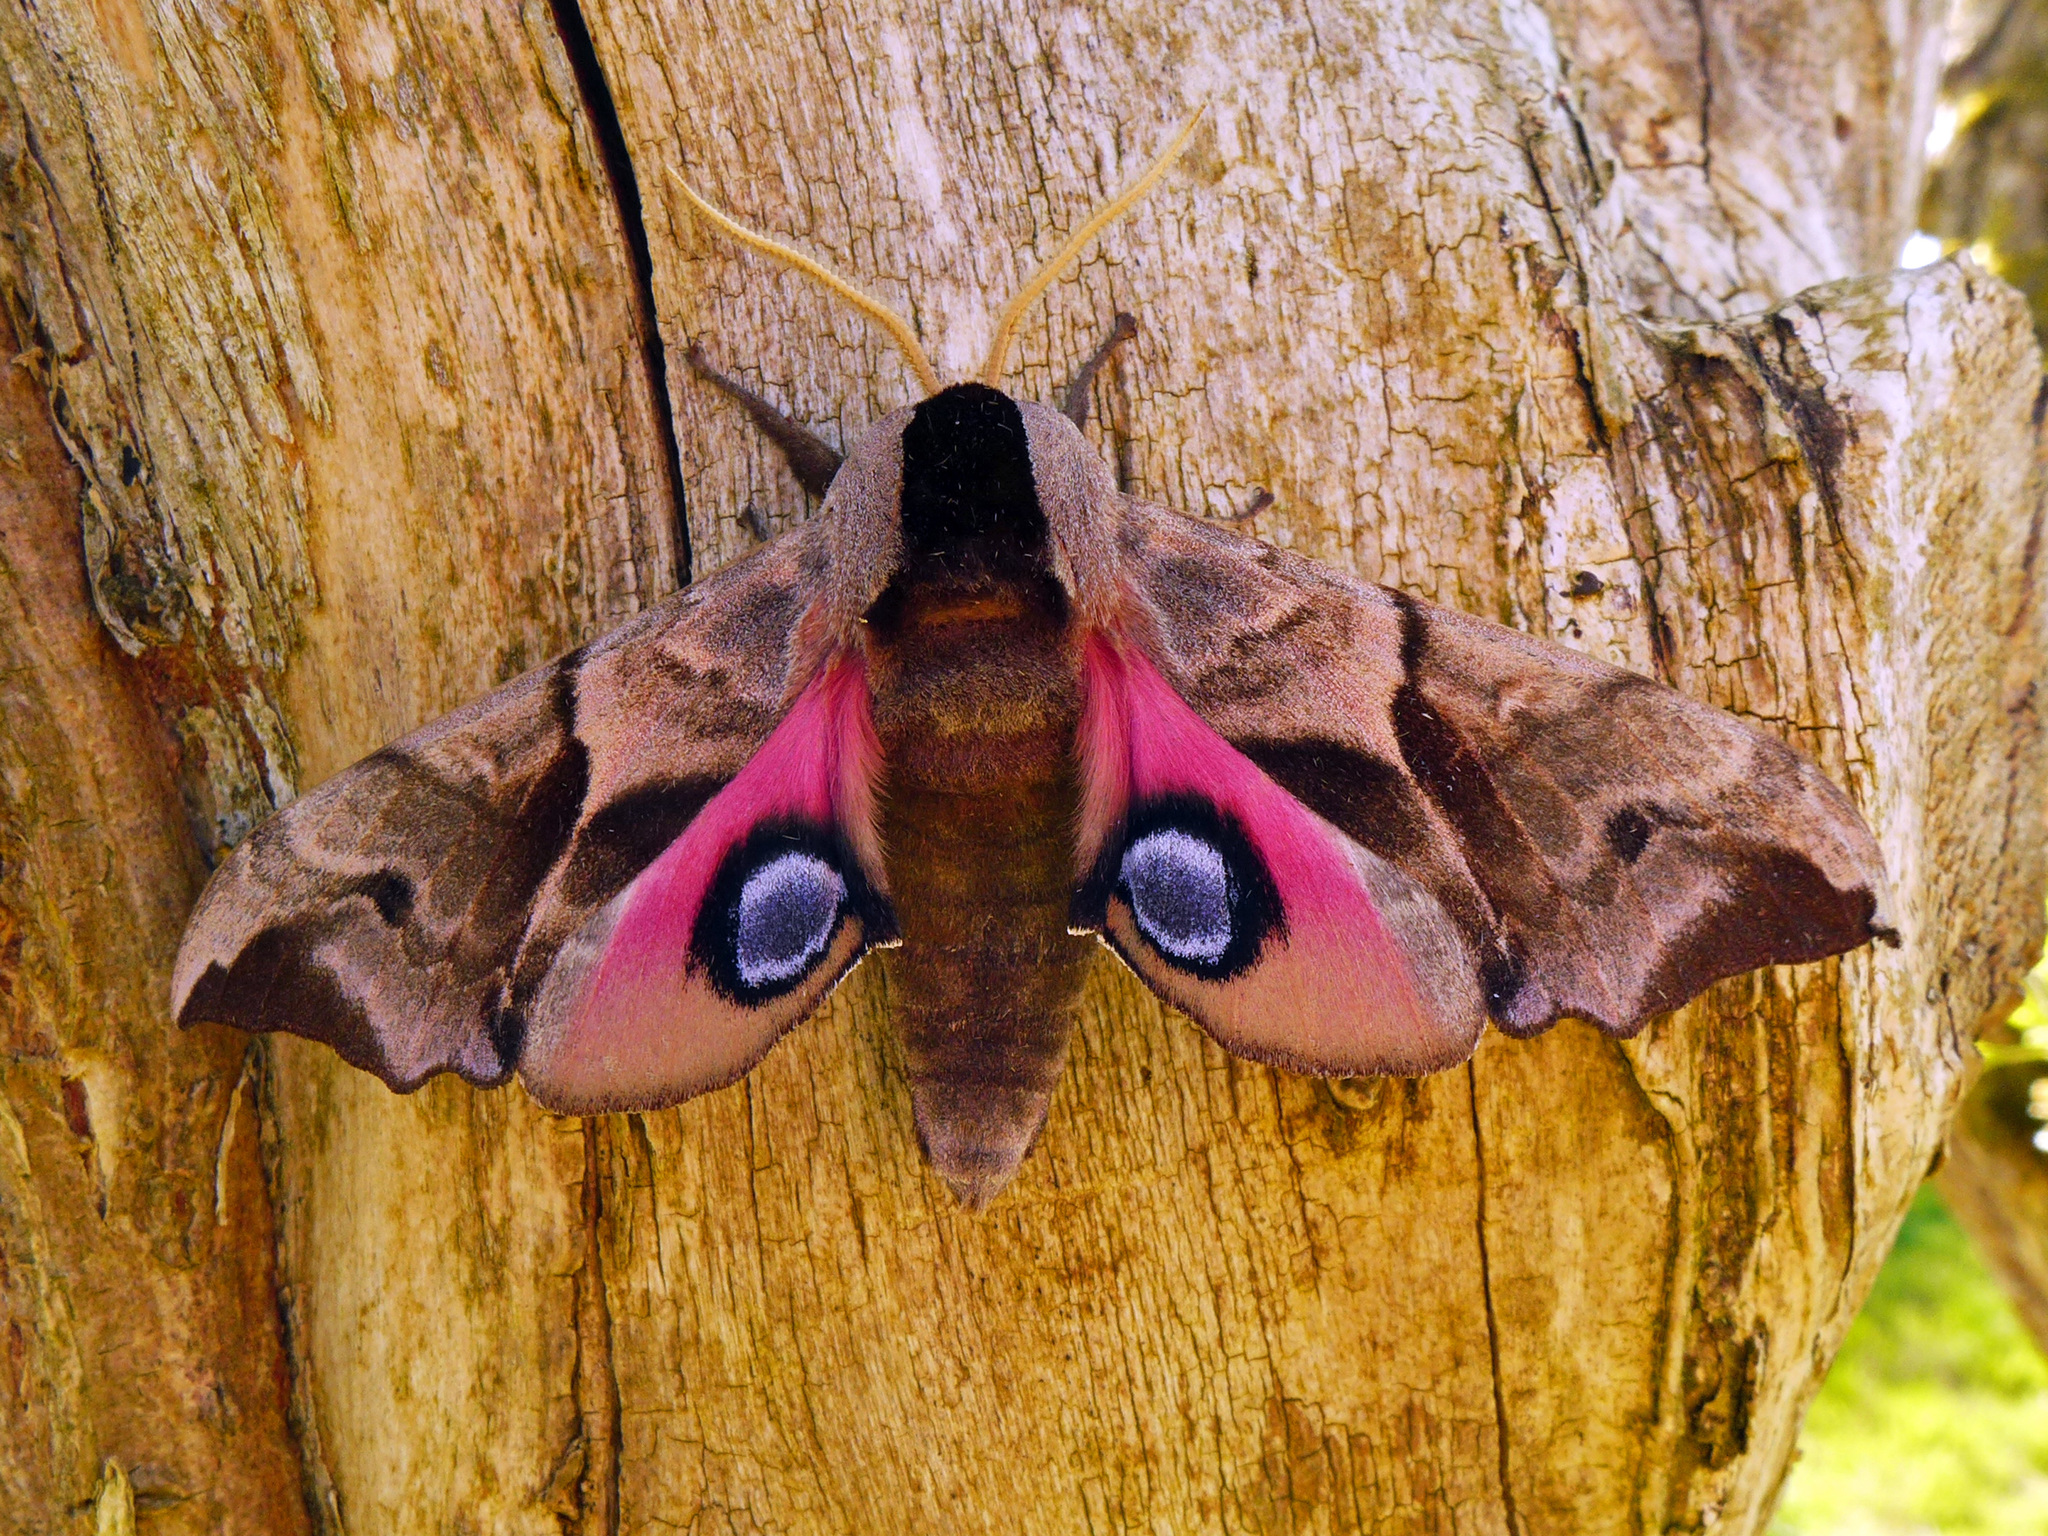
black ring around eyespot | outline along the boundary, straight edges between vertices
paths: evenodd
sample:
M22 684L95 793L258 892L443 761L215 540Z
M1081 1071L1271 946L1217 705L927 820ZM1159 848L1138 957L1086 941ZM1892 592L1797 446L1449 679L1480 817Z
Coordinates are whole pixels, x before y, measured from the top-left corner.
M886 903L871 887L843 839L830 829L795 821L764 822L726 853L707 891L689 941L693 958L705 969L716 991L731 1003L756 1007L787 995L809 982L831 949L849 915L861 918L867 947L895 936L895 920ZM844 893L822 941L816 947L817 960L799 973L754 984L743 976L738 946L741 897L750 879L768 865L791 854L807 855L830 867L844 885Z
M1285 912L1270 871L1238 821L1197 796L1173 796L1146 801L1131 809L1118 835L1110 839L1091 874L1076 894L1072 909L1075 927L1101 928L1109 896L1117 895L1136 916L1136 905L1121 873L1129 849L1155 832L1178 831L1209 845L1219 854L1225 867L1230 939L1214 960L1171 954L1147 938L1147 950L1170 967L1208 981L1225 981L1240 975L1257 962L1269 938L1286 936Z

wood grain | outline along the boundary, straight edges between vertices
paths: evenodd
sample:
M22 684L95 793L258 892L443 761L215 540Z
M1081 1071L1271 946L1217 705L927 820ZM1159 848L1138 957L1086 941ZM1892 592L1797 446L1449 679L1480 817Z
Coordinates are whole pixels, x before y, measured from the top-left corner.
M217 1029L180 1037L165 1027L168 962L202 869L185 829L164 740L138 673L94 617L77 554L78 477L67 462L35 368L19 361L0 371L0 676L0 1225L0 1531L50 1531L104 1507L148 1511L153 1532L297 1533L306 1529L286 1419L284 1343L275 1311L271 1221L257 1172L256 1108L246 1075L249 1043ZM18 355L17 337L0 323L0 350Z
M281 800L397 734L625 615L674 585L674 513L612 188L546 6L58 4L0 17L0 186L5 292L72 475L39 548L83 581L43 595L107 651L93 666L134 674L139 717L78 703L84 725L22 747L28 794L56 812L63 783L112 777L63 842L36 850L30 872L99 903L26 909L27 948L110 978L47 1000L15 993L13 1033L47 1031L58 1043L14 1057L31 1160L9 1186L6 1266L14 1287L66 1287L83 1365L61 1369L61 1337L15 1371L39 1406L0 1418L5 1530L93 1529L97 1489L126 1487L142 1530L360 1530L449 1508L489 1529L549 1531L581 1504L575 1277L584 1257L580 1137L513 1098L471 1104L372 1097L331 1059L280 1054L242 1086L233 1136L222 1132L242 1047L171 1031L163 977L202 863ZM93 1183L91 1143L66 1141L63 1050L90 1050L92 1121L140 1182L107 1207L133 1234L99 1234L73 1214ZM38 676L41 618L8 616L9 667ZM466 1274L472 1330L439 1294L452 1265ZM349 1426L378 1418L403 1431L403 1456ZM81 1244L94 1284L69 1281L68 1244ZM106 851L142 862L108 887ZM215 1146L228 1227L214 1229ZM252 1402L230 1390L247 1373L270 1395ZM270 1201L256 1160L261 1099Z
M1744 323L1681 325L1855 269L1897 236L1898 186L1853 200L1790 153L1810 97L1772 113L1757 75L1746 133L1833 245L1723 231L1746 275L1684 269L1662 323L1636 320L1645 258L1612 237L1627 208L1579 146L1589 124L1531 12L1310 11L1249 26L1197 5L1164 18L1106 6L1038 21L1000 7L828 14L799 36L749 15L614 6L592 28L642 165L675 163L726 205L915 311L943 371L971 367L995 299L1146 154L1189 101L1208 100L1215 125L1182 168L1027 325L1019 387L1042 398L1121 307L1142 324L1108 388L1104 446L1139 491L1193 511L1235 512L1258 485L1279 493L1259 529L1285 545L1635 666L1786 733L1860 797L1900 882L1909 938L1899 955L1742 979L1626 1047L1569 1027L1526 1049L1489 1041L1468 1075L1340 1093L1229 1063L1107 973L1042 1144L1011 1194L977 1223L951 1210L918 1168L876 993L850 995L727 1097L643 1121L616 1145L607 1267L623 1415L622 1530L721 1520L743 1530L899 1529L941 1509L962 1528L1760 1529L1818 1376L1934 1150L1971 1032L2016 980L2037 924L2039 741L2027 676L2042 644L2032 595L2034 354L2013 296L1962 268L1816 289ZM901 363L812 290L717 242L671 201L654 273L671 347L690 343L840 438L905 397ZM744 507L783 527L806 507L745 420L707 388L677 396L696 547L714 561L745 548ZM1871 174L1911 182L1909 139L1930 89L1924 21L1901 36Z

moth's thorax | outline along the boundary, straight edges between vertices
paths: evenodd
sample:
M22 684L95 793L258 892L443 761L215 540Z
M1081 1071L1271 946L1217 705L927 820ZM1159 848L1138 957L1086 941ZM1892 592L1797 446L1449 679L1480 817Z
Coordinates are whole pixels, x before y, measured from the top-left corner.
M799 670L806 674L835 647L846 644L864 615L871 620L901 601L904 590L936 574L958 577L976 570L1004 579L1028 581L1057 591L1074 617L1099 628L1118 622L1126 599L1118 527L1125 512L1104 459L1063 414L1043 405L1018 401L977 383L953 387L877 423L852 446L829 491L818 529L818 551L835 575L807 612Z
M901 553L895 573L863 618L876 725L893 781L906 784L905 774L949 793L977 794L1071 770L1071 746L1078 710L1077 648L1069 640L1069 596L1055 575L1047 520L1038 500L1030 440L1021 411L1008 397L980 385L962 385L923 402L903 429L900 505Z

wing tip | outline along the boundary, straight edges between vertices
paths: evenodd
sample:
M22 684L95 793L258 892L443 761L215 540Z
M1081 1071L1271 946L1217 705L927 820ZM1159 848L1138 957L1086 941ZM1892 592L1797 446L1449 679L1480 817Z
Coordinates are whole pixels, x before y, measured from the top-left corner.
M438 1049L431 1040L402 1060L394 1056L378 1033L359 1017L360 1007L342 1006L338 983L323 1014L319 998L289 984L307 980L303 969L294 976L280 974L275 955L262 952L263 929L226 964L203 947L182 947L172 973L171 1016L181 1030L204 1024L237 1029L247 1034L291 1034L327 1047L347 1065L376 1077L393 1093L413 1094L435 1077L449 1073L482 1090L502 1086L517 1070L516 1056L507 1054L502 1026L483 1026ZM301 1002L300 1010L273 1006L283 980L283 990Z
M208 999L219 995L227 985L230 971L211 955L203 955L190 938L181 947L174 963L170 987L170 1010L173 1021L183 1030L201 1023L212 1023L241 1027L227 1009L209 1009Z
M181 950L174 964L169 991L170 1018L181 1028L189 1028L199 1020L190 1013L191 997L201 973L187 969L185 953Z

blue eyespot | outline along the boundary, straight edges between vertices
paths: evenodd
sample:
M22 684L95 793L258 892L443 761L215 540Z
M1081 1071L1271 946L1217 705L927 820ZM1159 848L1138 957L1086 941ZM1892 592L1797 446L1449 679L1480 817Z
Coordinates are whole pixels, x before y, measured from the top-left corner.
M1230 948L1234 930L1230 868L1219 847L1182 828L1167 825L1132 840L1123 856L1119 875L1138 929L1167 958L1192 966L1216 966Z
M802 977L821 959L830 944L848 895L846 882L837 869L813 852L790 850L768 858L745 877L734 905L732 920L733 961L739 980L749 989L772 989Z
M862 948L891 942L899 932L892 908L867 882L857 859L832 828L793 818L763 821L725 853L698 909L688 942L693 963L721 997L742 1008L760 1008L801 990L838 979L823 970L845 923L855 923ZM841 956L850 965L858 952Z
M1285 943L1288 918L1266 859L1235 815L1205 796L1191 792L1139 801L1128 812L1120 842L1111 844L1076 892L1069 919L1077 931L1099 931L1140 970L1153 961L1206 982L1228 982L1257 966L1273 942ZM1112 898L1129 917L1120 939L1110 905Z

